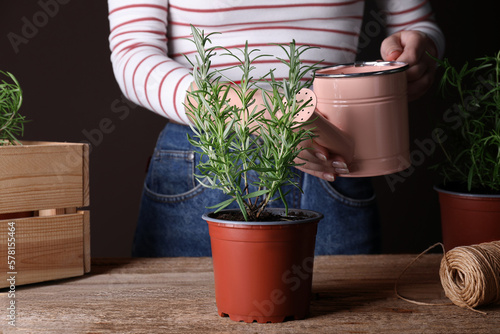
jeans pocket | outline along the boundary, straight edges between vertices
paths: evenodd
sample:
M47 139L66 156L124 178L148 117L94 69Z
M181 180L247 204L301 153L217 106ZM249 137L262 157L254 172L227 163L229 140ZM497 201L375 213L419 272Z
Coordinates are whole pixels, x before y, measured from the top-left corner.
M376 197L370 178L339 178L333 182L329 182L321 179L319 181L321 185L327 193L329 195L335 199L346 205L354 207L367 207L375 204Z
M157 149L152 157L145 183L145 193L150 197L158 201L165 202L177 202L189 199L203 190L203 186L197 181L194 175L196 164L196 155L194 151L166 150L161 150Z

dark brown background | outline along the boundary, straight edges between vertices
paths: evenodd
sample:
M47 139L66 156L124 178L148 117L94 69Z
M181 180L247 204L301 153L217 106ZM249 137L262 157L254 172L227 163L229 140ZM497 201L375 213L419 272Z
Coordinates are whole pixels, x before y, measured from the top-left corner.
M9 71L18 78L24 91L22 113L32 120L26 127L24 139L55 141L90 142L92 256L129 256L146 165L158 133L167 121L149 111L126 102L114 79L109 59L107 5L106 0L33 0L29 1L2 1L0 8L0 70ZM435 158L429 156L428 151L415 143L427 141L434 126L433 121L445 107L435 95L429 94L421 100L410 105L412 154L416 159L414 168L410 169L391 190L385 177L375 178L384 230L383 251L388 253L405 252L419 252L440 239L439 212L437 196L433 190L434 176L427 168ZM492 6L486 1L475 1L473 6L463 7L451 0L436 1L432 3L447 40L446 56L457 63L497 51L499 46L499 25ZM368 46L362 45L360 59L367 60L379 59L378 46L381 37L380 27L369 5L366 11L365 42L371 41Z

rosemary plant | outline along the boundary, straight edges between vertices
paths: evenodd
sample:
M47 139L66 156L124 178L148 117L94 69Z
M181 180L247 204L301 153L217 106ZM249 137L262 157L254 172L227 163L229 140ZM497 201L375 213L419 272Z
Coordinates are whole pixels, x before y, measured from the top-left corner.
M288 59L278 59L289 67L289 79L276 81L273 68L263 77L256 79L252 76L253 64L256 60L267 55L255 55L258 50L249 50L248 43L236 53L220 47L211 46L210 34L192 27L192 42L196 45L197 53L194 61L188 60L193 67L193 77L197 88L188 93L186 109L192 122L191 127L195 136L188 138L192 145L198 148L202 158L198 166L197 179L206 187L222 190L230 198L209 208L218 212L236 201L245 220L258 220L267 205L272 201L282 199L287 213L288 207L282 188L287 185L299 186L293 181L295 175L291 167L297 166L296 159L303 148L299 144L303 141L312 137L312 133L300 127L301 123L294 118L301 109L310 104L310 101L296 101L297 91L311 85L311 80L305 80L305 75L316 68L316 64L307 66L302 64L299 57L310 48L306 46L297 47L295 43L279 46L286 52ZM224 70L211 70L211 59L216 56L216 50L221 50L223 56L233 57L238 64L230 69L238 68L241 72L241 83L237 84L225 78ZM236 96L238 101L231 101L229 95ZM256 99L258 93L263 99ZM268 82L267 88L262 82Z
M465 186L467 190L482 193L500 193L500 55L500 51L495 55L476 59L474 67L466 63L459 69L450 64L448 60L438 61L444 70L440 85L444 96L454 97L456 104L445 112L443 126L446 130L446 137L440 142L445 158L440 164L436 166L443 178L445 184Z
M24 129L25 117L18 113L22 103L22 91L18 82L12 73L0 71L0 76L6 77L10 80L7 81L2 78L0 82L0 146L7 145L14 143L19 143L17 139L18 136L22 136Z

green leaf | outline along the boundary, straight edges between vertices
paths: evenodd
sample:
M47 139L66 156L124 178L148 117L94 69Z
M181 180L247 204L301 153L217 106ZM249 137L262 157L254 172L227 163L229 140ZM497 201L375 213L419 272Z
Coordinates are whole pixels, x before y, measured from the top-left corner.
M241 196L239 193L237 193L235 194L236 200L244 217L245 221L248 221L248 214L247 214L245 205Z
M265 189L257 191L242 196L242 199L246 199L258 197L266 194L269 193L269 190Z
M24 116L20 115L18 112L21 107L23 100L23 94L19 83L12 73L0 71L0 76L5 76L10 81L1 80L0 85L0 145L7 144L7 145L13 142L19 143L17 137L23 135L24 129L24 125L27 121Z
M232 57L237 63L230 68L241 70L241 84L238 89L228 86L235 83L227 79L224 73L225 69L211 69L211 59L215 56L217 47L208 46L211 42L208 35L192 26L193 41L198 54L188 59L193 66L193 77L199 90L189 93L186 105L187 112L192 121L193 137L188 138L189 142L201 152L202 157L208 157L208 161L197 166L199 172L198 179L207 178L205 186L221 190L232 198L216 205L211 208L222 208L236 201L246 219L257 216L282 186L295 183L289 177L294 175L289 168L297 164L293 161L301 150L296 147L301 141L311 137L311 132L291 129L296 123L293 116L308 102L296 103L295 98L296 92L305 84L302 79L313 67L302 64L299 58L309 48L296 46L294 41L288 45L280 45L289 58L278 60L289 67L289 80L276 81L273 68L263 76L257 79L252 75L255 61L264 57L269 57L249 48L248 41L243 48L235 51L224 49L224 55ZM256 84L270 79L270 91L259 88ZM263 105L258 105L255 98L257 93L263 94L264 100ZM259 186L259 190L249 193L249 185ZM229 92L236 96L239 101L229 101ZM257 173L257 180L250 179L249 173ZM271 119L265 119L265 110L271 115ZM235 102L242 106L237 108ZM260 133L260 139L255 135Z
M235 201L235 199L233 198L231 198L227 200L222 202L215 205L206 207L208 209L213 209L217 208L218 209L213 212L218 212L229 206L229 205Z

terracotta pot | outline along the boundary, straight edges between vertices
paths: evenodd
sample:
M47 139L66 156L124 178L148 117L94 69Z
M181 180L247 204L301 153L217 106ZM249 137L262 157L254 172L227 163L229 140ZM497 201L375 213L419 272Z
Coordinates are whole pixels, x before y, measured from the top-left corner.
M361 62L333 66L316 71L313 85L317 100L317 110L322 116L337 128L332 130L331 138L323 138L324 143L319 143L327 147L329 140L334 147L339 147L338 141L343 137L350 138L354 146L353 158L349 165L350 174L341 176L352 177L375 176L394 173L410 167L408 111L406 71L408 64L400 62L381 62Z
M211 241L214 273L216 302L219 315L228 316L235 321L266 323L305 318L308 313L311 294L315 241L318 221L324 216L316 212L305 210L290 210L289 214L299 211L310 217L298 221L257 223L228 221L210 218L210 214L202 216L208 222ZM268 209L281 214L284 210L279 209Z
M500 195L484 195L463 193L445 190L439 187L434 188L438 192L441 212L441 221L444 247L448 251L455 247L460 246L470 245L493 241L500 240Z

